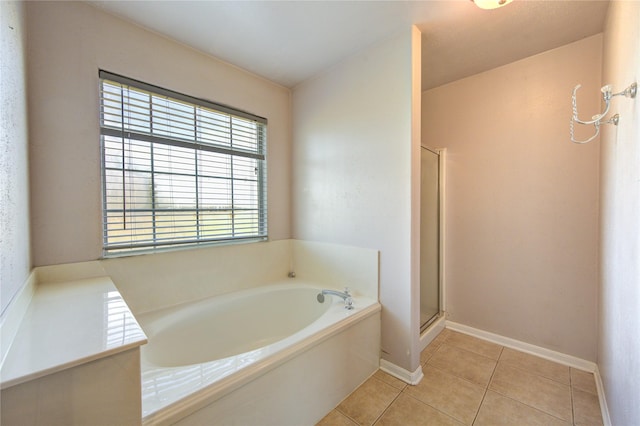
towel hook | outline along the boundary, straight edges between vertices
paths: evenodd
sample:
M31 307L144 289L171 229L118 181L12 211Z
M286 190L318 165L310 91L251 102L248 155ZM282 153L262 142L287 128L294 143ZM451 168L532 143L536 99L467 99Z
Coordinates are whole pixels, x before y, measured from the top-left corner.
M570 123L570 133L571 141L578 144L584 144L589 142L596 138L599 134L601 124L611 124L618 125L619 119L619 114L616 114L604 122L603 119L609 112L611 104L611 99L616 96L624 96L630 98L635 98L637 91L637 83L634 82L621 92L616 93L612 93L612 89L611 85L606 85L601 88L601 90L605 104L605 110L600 114L594 115L591 120L581 120L578 116L576 94L581 85L579 84L574 87L572 94L572 117ZM579 140L575 139L574 128L575 123L586 125L593 125L596 131L592 136L585 140Z

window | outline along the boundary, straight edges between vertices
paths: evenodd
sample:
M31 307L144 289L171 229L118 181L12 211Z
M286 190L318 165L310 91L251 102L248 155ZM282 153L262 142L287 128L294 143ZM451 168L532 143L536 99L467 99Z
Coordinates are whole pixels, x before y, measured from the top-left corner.
M266 198L266 119L100 70L100 122L103 182L103 247L105 256L119 253L205 243L267 239Z

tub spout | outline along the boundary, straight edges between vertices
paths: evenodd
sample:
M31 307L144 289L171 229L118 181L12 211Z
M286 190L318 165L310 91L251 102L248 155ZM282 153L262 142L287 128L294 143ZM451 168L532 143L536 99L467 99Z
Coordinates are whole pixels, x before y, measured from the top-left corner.
M349 310L353 310L353 299L347 287L346 286L344 292L333 290L325 289L320 292L317 296L318 302L323 303L325 299L325 294L331 294L343 298L345 305L345 309Z

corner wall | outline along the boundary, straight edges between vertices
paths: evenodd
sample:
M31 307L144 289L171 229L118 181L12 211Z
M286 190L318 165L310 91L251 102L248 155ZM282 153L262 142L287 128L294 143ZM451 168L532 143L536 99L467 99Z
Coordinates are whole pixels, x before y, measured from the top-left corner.
M596 359L598 251L598 141L578 146L569 141L569 119L571 115L571 91L576 84L582 84L578 99L581 116L589 117L598 112L600 91L601 34L423 92L423 145L447 148L446 247L446 308L449 320L591 361Z
M34 266L78 262L99 259L102 254L101 180L99 129L98 70L103 69L183 93L221 103L265 117L269 120L268 135L268 190L269 234L271 241L290 238L290 145L291 111L290 90L113 16L85 2L25 2L29 27L29 65L28 73L30 113L31 197L32 210L31 221L33 260Z
M18 1L0 1L0 50L2 57L0 61L0 299L1 303L0 316L4 322L6 309L27 280L31 270L29 204L27 99L26 88L26 65L25 61L26 37L25 3Z
M293 229L294 238L376 249L380 251L380 300L383 306L382 319L382 358L409 371L419 367L419 351L415 351L418 335L412 336L418 324L412 303L412 195L412 32L407 29L389 40L373 46L341 63L319 76L295 88L293 92L293 177L292 181Z
M617 127L605 126L600 144L601 162L601 229L600 260L601 264L599 310L598 364L603 383L612 425L640 425L640 406L637 399L640 394L640 146L640 92L634 100L617 96L612 103L612 113L620 113L620 121ZM640 3L635 1L611 1L605 26L603 49L603 73L602 84L611 84L615 93L619 92L633 82L640 82Z

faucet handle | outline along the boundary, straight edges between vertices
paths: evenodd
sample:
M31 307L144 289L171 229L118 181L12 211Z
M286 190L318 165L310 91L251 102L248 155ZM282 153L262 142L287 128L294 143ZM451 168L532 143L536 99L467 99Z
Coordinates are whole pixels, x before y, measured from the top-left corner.
M351 294L350 293L349 288L345 286L344 291L345 295L347 296L344 300L345 304L344 308L348 310L352 310L354 308L353 303L353 299Z
M354 305L353 298L350 296L349 296L344 299L345 304L344 308L348 310L352 310L354 309Z

